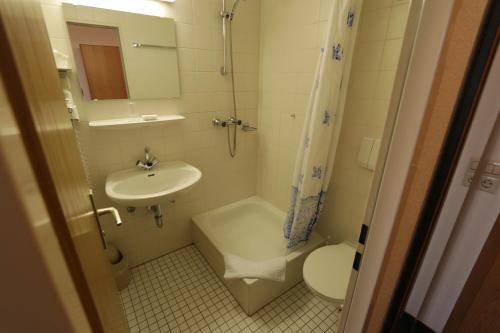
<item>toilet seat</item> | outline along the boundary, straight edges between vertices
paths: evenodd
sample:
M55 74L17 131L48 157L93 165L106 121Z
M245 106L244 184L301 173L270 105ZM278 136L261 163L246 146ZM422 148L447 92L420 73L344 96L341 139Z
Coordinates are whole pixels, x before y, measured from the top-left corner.
M322 247L315 250L306 258L303 268L303 275L305 283L314 294L330 302L340 303L344 301L351 273L352 265L356 250L350 245L346 243L342 243L337 245L331 245Z

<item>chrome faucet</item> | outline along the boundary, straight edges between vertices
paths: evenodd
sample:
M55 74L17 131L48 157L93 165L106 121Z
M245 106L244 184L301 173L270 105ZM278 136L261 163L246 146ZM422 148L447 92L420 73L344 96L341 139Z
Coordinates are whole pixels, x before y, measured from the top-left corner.
M144 150L145 156L144 154L144 159L143 161L139 160L136 162L136 166L141 169L149 171L153 169L159 162L154 156L150 158L150 149L147 145Z
M218 118L214 118L212 121L213 126L217 127L236 126L243 124L241 120L231 116L226 119L227 120L222 120Z

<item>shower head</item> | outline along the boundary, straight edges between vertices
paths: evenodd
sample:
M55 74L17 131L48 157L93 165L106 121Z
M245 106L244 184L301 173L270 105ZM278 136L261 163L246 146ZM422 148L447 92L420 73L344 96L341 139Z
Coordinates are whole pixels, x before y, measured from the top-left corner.
M241 0L235 0L233 3L233 5L231 9L230 14L231 20L233 19L235 12Z

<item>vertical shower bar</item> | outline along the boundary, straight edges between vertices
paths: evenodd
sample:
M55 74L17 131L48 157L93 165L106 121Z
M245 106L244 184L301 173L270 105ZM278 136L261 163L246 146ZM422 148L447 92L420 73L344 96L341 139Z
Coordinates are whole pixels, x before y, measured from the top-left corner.
M227 33L226 20L227 22L226 1L227 0L222 0L222 10L220 16L221 14L222 22L222 27L223 47L223 65L221 68L221 74L226 76L227 72L227 36L226 38Z

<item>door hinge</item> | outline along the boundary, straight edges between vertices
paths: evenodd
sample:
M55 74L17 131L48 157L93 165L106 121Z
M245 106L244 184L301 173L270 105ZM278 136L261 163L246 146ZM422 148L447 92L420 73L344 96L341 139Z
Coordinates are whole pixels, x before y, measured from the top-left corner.
M353 263L353 269L357 271L359 271L359 269L361 262L362 258L362 254L360 252L356 252Z
M361 230L359 236L358 242L362 245L365 245L368 233L368 231L369 227L367 225L363 224L362 223Z

